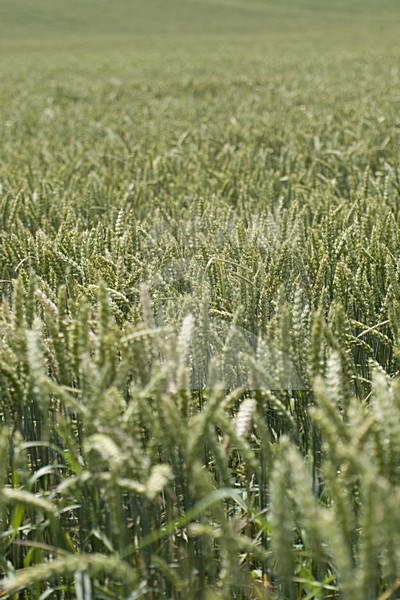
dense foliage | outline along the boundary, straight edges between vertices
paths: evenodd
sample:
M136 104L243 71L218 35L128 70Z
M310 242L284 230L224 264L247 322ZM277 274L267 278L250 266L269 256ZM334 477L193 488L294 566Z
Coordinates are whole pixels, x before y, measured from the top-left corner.
M82 3L80 16L46 0L5 2L0 7L1 48L9 58L1 67L0 108L0 540L0 597L157 599L304 598L387 599L400 597L400 419L399 354L400 275L399 56L393 44L399 13L395 2L310 3L297 9L294 2L192 1L150 2L119 0L115 12L103 0L96 11L91 0ZM216 9L211 26L207 16Z

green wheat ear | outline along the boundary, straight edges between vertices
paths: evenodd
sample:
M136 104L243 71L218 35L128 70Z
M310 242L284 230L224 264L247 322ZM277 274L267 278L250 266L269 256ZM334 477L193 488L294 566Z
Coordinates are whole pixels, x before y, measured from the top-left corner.
M9 597L18 592L34 585L39 582L45 582L61 576L74 576L78 579L78 574L87 573L93 576L100 574L112 575L118 578L127 585L135 585L138 580L138 576L134 569L130 568L125 561L121 560L117 557L93 554L76 556L72 555L64 555L50 562L36 565L28 569L19 572L8 579L3 580L0 590L1 594Z
M291 580L293 576L295 562L293 550L295 535L295 529L293 517L293 499L287 494L287 484L290 479L290 466L285 457L285 449L288 443L288 440L281 440L280 446L275 458L274 469L272 474L270 487L271 501L271 515L270 520L272 541L272 545L276 562L276 569L280 576L282 581L282 588L283 594L290 598L294 593L294 586Z

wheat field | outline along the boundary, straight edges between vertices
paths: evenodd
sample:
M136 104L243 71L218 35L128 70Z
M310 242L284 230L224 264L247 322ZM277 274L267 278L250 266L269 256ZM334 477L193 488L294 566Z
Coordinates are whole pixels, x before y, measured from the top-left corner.
M398 42L400 7L396 0L281 0L69 0L0 0L0 598L168 600L295 599L391 600L400 597L400 217L400 54Z

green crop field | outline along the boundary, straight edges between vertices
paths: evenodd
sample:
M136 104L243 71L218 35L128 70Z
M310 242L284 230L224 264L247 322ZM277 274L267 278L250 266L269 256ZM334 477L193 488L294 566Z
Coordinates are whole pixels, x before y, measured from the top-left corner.
M0 598L23 599L229 600L284 599L392 600L400 597L400 48L400 3L396 0L27 0L0 1Z

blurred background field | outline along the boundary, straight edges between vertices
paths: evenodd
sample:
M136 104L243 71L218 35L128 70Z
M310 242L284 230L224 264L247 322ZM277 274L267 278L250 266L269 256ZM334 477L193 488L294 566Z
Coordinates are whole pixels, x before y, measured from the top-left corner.
M190 63L194 60L193 68L202 64L204 68L210 69L209 60L223 45L238 73L247 70L238 58L250 65L272 63L280 57L295 61L302 58L306 64L309 56L315 57L323 50L333 56L368 48L372 54L395 49L399 23L398 7L395 0L369 1L353 0L315 0L311 2L252 0L120 0L112 5L106 0L95 2L87 0L58 3L42 0L35 2L28 0L3 0L0 7L0 41L3 54L2 69L3 73L17 61L41 70L58 60L60 69L73 66L95 72L109 56L109 69L117 72L126 67L133 68L132 77L137 73L135 69L167 65L177 50L181 49L179 66L190 70ZM227 56L221 52L219 56L221 69ZM302 47L301 58L296 50Z
M399 11L395 1L363 2L357 0L330 2L258 1L120 0L116 3L83 1L64 3L2 0L0 7L1 88L1 178L12 186L16 185L9 172L24 170L31 161L31 174L39 186L48 179L57 187L59 168L72 171L74 162L82 166L73 172L80 185L87 186L87 160L100 169L109 168L97 149L114 156L112 185L118 188L131 184L131 175L148 156L161 157L174 150L180 137L185 134L187 151L180 158L187 194L192 183L186 180L195 169L197 192L214 185L208 174L209 163L200 165L190 138L206 128L202 139L213 147L229 135L246 137L246 143L256 149L261 135L272 149L277 135L289 154L298 152L296 139L301 129L305 140L320 138L321 151L337 149L362 161L363 149L350 141L343 129L341 141L333 139L328 121L357 118L356 128L364 128L368 139L375 118L386 117L381 125L382 137L368 149L367 155L394 133L394 113L398 108L398 44ZM138 160L130 161L132 150L138 151ZM164 186L160 184L157 194L164 194ZM279 153L271 153L272 162Z

